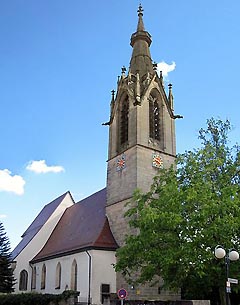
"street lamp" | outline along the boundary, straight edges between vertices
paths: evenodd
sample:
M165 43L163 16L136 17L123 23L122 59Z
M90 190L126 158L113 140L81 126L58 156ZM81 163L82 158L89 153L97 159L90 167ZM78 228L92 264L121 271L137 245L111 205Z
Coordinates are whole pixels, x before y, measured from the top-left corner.
M235 283L235 280L233 279L229 279L229 269L230 261L237 261L239 258L239 254L236 250L232 249L229 249L227 254L224 248L221 246L219 245L215 247L215 249L214 253L216 258L220 259L224 258L225 259L226 275L226 304L229 305L230 305L229 293L231 292L230 284L230 280L232 280L233 283ZM236 282L237 284L237 279Z

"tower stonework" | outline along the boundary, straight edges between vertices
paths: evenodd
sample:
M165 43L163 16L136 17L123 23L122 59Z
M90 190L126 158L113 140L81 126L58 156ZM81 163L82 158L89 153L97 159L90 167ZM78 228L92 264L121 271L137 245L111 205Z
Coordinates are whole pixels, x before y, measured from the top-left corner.
M118 81L117 92L112 91L112 99L110 108L109 133L108 165L107 174L107 203L106 210L110 225L115 238L119 246L123 245L125 237L129 230L124 214L127 208L125 204L131 200L134 190L139 189L144 192L148 192L153 181L153 177L157 175L158 171L161 166L168 167L175 162L176 154L175 127L175 116L173 112L173 105L172 86L169 84L168 93L165 92L164 84L162 74L158 75L156 68L156 64L153 64L150 53L151 37L149 33L145 30L143 20L143 11L140 4L138 12L138 20L137 31L131 35L131 44L133 49L128 72L124 66L122 69L122 74ZM130 299L156 299L167 300L179 298L179 296L166 291L161 291L160 284L155 287L137 287L131 290L120 274L117 274L117 289L124 288L128 290Z

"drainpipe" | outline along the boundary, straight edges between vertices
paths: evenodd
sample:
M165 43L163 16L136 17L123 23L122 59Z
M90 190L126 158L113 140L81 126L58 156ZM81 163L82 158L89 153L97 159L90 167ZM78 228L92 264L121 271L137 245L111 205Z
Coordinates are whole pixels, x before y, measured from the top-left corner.
M86 252L88 256L89 260L89 265L88 263L89 268L88 273L88 303L87 301L88 305L92 304L91 303L91 299L90 301L91 293L91 274L92 262L92 258L89 252L86 249Z
M33 266L29 261L29 264L31 268L32 272L31 277L30 288L31 286L31 292L33 290L32 287L33 282L32 284L33 280ZM36 288L36 287L35 286L35 288Z

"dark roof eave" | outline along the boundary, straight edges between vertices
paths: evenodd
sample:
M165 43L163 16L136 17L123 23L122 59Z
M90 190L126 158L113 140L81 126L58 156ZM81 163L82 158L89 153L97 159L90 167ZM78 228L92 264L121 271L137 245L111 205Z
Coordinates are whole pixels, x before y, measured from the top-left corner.
M65 252L57 253L50 255L41 258L33 259L28 263L32 264L57 258L70 255L77 253L84 252L88 250L96 250L113 251L117 251L115 250L119 247L110 247L92 246L86 246L86 247L79 249L70 250Z

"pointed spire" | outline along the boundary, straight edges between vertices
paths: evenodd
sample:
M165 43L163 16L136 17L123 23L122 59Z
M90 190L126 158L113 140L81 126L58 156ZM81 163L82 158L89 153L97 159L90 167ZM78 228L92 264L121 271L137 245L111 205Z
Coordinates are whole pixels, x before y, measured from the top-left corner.
M152 74L154 74L152 62L149 48L151 44L152 40L151 39L151 35L146 31L145 30L143 20L143 9L141 5L140 3L138 10L138 21L137 30L136 32L132 34L131 39L131 43L130 43L133 48L132 57L131 56L130 67L130 72L135 75L138 70L139 72L140 77L149 72Z
M137 13L138 11L138 21L137 30L136 32L132 34L131 39L131 44L132 48L137 40L142 40L147 42L148 46L148 48L151 44L152 40L151 41L151 36L145 29L143 21L143 9L141 5L140 3Z

